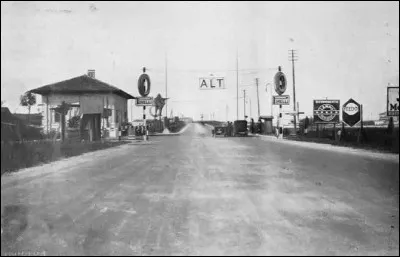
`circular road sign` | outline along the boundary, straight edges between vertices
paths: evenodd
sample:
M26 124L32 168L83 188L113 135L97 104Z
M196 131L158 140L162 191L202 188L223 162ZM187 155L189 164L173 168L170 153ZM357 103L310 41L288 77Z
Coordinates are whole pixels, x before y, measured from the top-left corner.
M287 83L286 77L283 72L279 71L275 74L274 80L275 84L275 90L278 95L281 95L286 91Z
M138 81L138 88L139 94L143 97L147 97L150 92L151 83L150 80L149 76L146 74L141 74Z

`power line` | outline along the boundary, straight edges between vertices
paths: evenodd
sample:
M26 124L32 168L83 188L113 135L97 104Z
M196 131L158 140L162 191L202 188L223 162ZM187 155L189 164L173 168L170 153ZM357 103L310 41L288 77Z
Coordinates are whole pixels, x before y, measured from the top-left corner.
M244 96L243 94L244 106L244 119L246 116L246 90L243 90Z
M258 112L258 117L260 117L260 110L259 95L259 91L258 78L256 78L257 93L257 98Z
M221 72L219 73L226 72L242 72L255 73L261 71L272 71L276 69L277 68L261 68L259 69L243 69L233 70L229 69L225 70L205 69L193 69L189 70L172 69L168 69L168 72L183 73L201 73L199 72L208 73L216 73ZM157 73L165 73L165 70L160 69L156 68L146 68L148 72Z

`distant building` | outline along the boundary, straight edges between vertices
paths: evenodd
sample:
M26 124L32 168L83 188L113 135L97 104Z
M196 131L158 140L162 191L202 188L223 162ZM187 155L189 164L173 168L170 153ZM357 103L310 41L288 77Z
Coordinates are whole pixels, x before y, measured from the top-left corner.
M387 116L387 112L383 112L379 114L379 120L375 121L375 125L388 125L389 123L390 116ZM399 121L399 117L398 116L394 116L393 119L395 125L398 125Z
M193 123L193 119L189 117L182 117L181 120L186 123Z
M127 99L135 99L135 97L116 87L99 80L95 78L95 70L89 70L88 75L84 75L47 85L29 91L42 96L42 109L41 113L42 117L42 125L46 134L51 131L66 132L66 137L70 137L78 131L78 136L82 138L87 138L90 140L96 140L100 138L103 131L104 137L110 137L114 138L118 137L118 128L124 123L128 121ZM64 101L70 107L63 118L59 107ZM75 117L79 122L78 129L73 121ZM66 129L62 129L63 125Z

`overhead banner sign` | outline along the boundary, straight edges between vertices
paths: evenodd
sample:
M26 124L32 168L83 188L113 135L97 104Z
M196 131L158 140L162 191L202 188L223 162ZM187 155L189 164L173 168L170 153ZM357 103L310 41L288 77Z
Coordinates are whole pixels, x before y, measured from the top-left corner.
M339 122L340 110L340 100L314 100L313 110L314 118L314 122L317 123L337 123Z
M136 106L153 106L154 104L154 98L152 97L141 97L136 99Z
M278 96L273 96L273 105L289 105L290 103L290 96L288 95L280 95Z
M399 87L388 87L387 90L387 116L399 116Z
M361 121L361 105L354 100L352 99L350 99L343 105L342 110L342 116L343 122L352 127L353 126L357 124L357 123Z
M214 89L225 89L225 78L223 77L203 77L199 79L199 87L201 90Z

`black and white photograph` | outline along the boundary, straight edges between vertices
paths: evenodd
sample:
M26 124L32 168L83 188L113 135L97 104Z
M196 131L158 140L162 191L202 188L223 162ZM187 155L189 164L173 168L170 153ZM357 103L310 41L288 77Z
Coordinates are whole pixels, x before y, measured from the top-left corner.
M399 256L399 1L1 1L1 256L270 256Z

